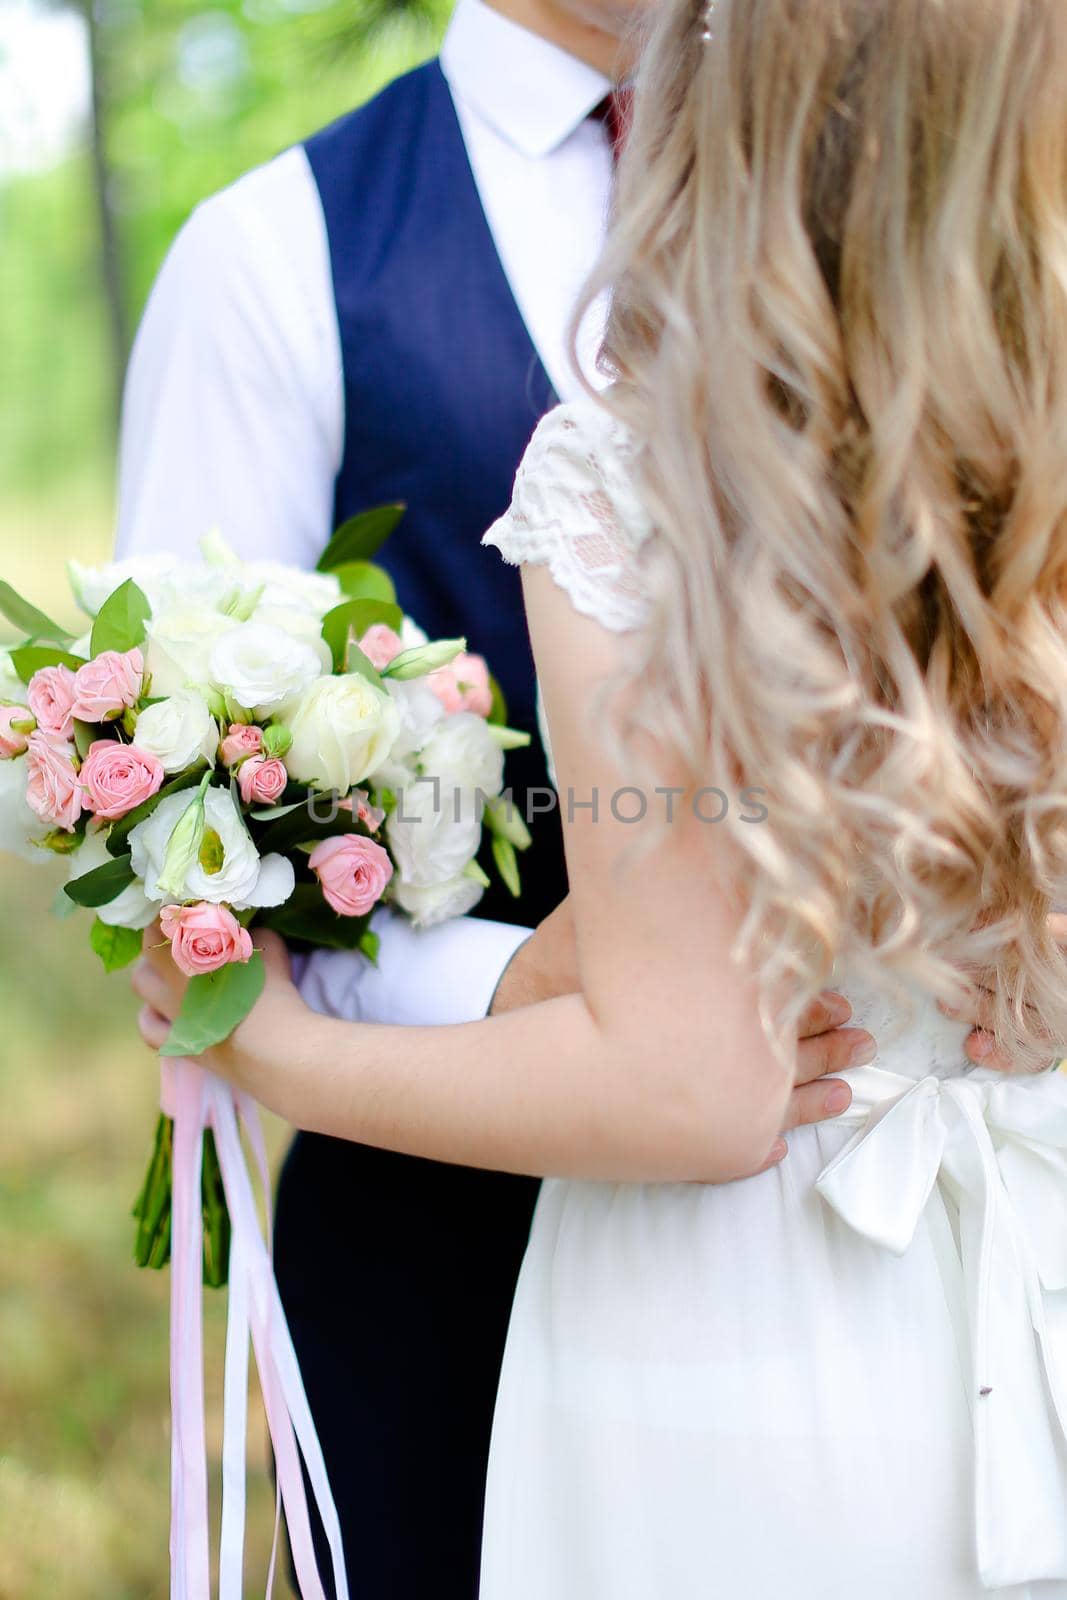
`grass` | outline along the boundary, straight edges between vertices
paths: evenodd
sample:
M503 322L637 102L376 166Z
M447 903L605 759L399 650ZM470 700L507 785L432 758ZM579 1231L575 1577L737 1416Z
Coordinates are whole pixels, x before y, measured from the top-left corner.
M135 1001L122 974L107 978L87 943L88 913L58 921L48 910L63 874L54 862L35 867L2 857L0 866L0 1391L0 1600L163 1600L167 1594L169 1494L168 1273L139 1272L133 1263L130 1210L147 1158L157 1108L158 1070L134 1031ZM67 618L62 561L76 547L87 561L107 558L110 517L89 483L83 504L6 505L0 517L0 572L43 606ZM261 1408L255 1399L250 1414L247 1592L263 1594L274 1502ZM217 1512L225 1294L206 1291L208 1437ZM284 1130L270 1129L274 1153L284 1145Z

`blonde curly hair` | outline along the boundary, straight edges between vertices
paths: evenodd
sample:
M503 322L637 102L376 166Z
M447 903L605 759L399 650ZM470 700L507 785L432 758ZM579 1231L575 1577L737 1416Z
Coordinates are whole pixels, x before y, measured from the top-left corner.
M665 0L643 56L609 244L584 304L609 287L612 303L601 361L614 382L605 399L638 441L640 483L658 533L648 573L654 618L631 678L630 736L644 726L682 757L695 782L728 771L767 791L768 823L728 830L729 865L748 909L743 944L775 1002L776 1031L785 1030L841 958L966 1005L980 982L995 995L995 1036L1021 1066L1048 1065L1051 1037L1067 1040L1067 964L1048 927L1050 907L1067 902L1067 11L1065 0L717 0L709 43L699 0Z

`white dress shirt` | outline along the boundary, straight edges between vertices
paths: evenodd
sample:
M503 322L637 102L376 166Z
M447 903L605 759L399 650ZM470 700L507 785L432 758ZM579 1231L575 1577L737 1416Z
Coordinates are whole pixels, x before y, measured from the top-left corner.
M201 535L217 527L240 553L313 568L332 530L334 483L342 458L345 428L342 361L325 220L304 150L298 146L199 205L178 236L150 297L131 357L121 429L117 555L164 549L195 558ZM577 296L602 244L610 196L612 158L606 130L588 115L612 87L601 74L476 0L459 0L440 55L488 223L519 309L558 395L568 400L579 388L567 351L567 332ZM374 923L383 940L377 968L343 954L319 952L308 962L302 989L315 1008L360 1020L444 1023L484 1016L500 975L528 930L467 917L417 934L398 918L381 912ZM580 342L581 364L590 377L603 314L601 306L587 319Z

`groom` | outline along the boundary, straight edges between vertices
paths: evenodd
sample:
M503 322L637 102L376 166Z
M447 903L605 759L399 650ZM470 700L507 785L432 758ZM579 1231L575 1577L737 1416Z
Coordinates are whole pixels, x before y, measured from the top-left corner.
M378 502L405 500L409 512L381 552L404 607L434 636L468 635L502 682L512 723L533 733L531 748L508 765L517 797L548 782L536 732L534 680L517 573L479 551L479 536L508 505L515 468L540 414L577 391L565 348L570 309L600 247L612 181L612 82L630 66L620 41L628 0L460 0L439 58L398 81L373 102L200 206L176 241L149 302L128 375L122 436L118 554L166 549L193 555L200 535L216 525L241 553L312 566L339 521ZM348 1570L366 1600L475 1600L482 1497L494 1397L512 1295L538 1188L533 1180L456 1168L299 1134L280 1177L276 1269L344 1531ZM313 957L303 987L311 1003L353 1018L431 1023L463 1021L575 987L566 916L543 921L567 892L557 821L542 817L523 867L526 891L518 909L499 891L487 895L479 916L417 934L385 917L377 970L327 955ZM826 1115L819 1073L846 1065L851 1036L823 1015L805 1045L795 1119ZM514 919L543 924L531 940ZM583 347L590 369L595 327Z

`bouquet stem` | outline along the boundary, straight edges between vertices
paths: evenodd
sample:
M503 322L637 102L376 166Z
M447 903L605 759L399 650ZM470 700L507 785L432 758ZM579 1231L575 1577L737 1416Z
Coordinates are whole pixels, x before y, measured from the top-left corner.
M159 1270L169 1265L171 1254L174 1125L171 1117L161 1112L157 1122L154 1145L143 1183L132 1212L137 1223L133 1255L139 1267ZM204 1133L201 1197L203 1229L203 1283L212 1288L224 1287L228 1281L231 1226L213 1132L208 1127Z

